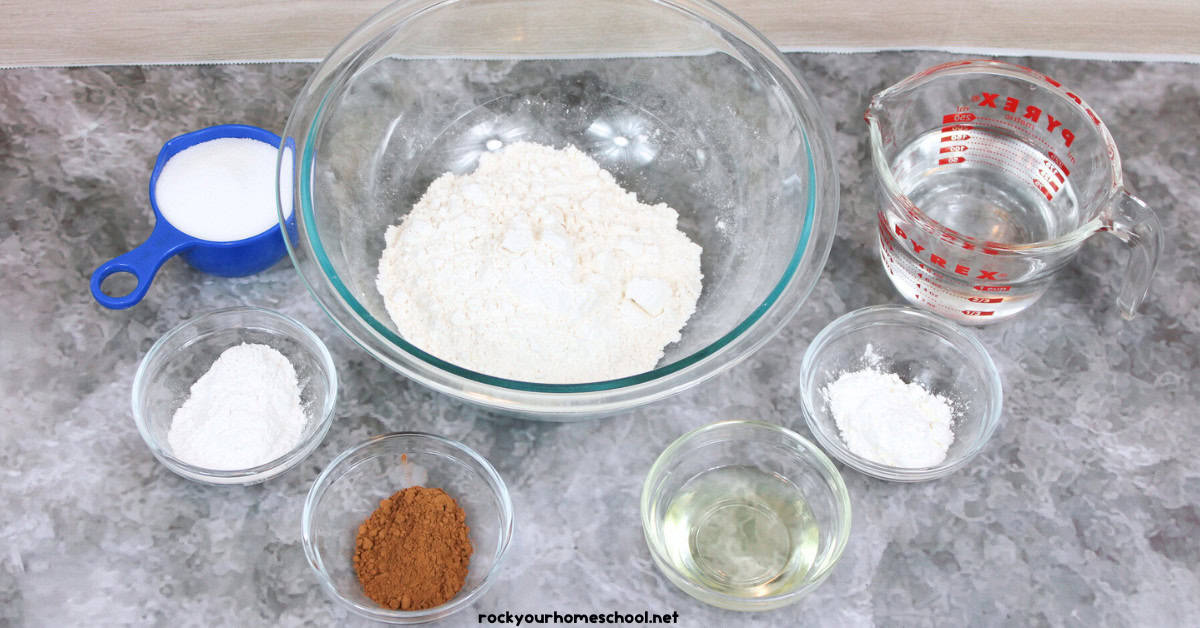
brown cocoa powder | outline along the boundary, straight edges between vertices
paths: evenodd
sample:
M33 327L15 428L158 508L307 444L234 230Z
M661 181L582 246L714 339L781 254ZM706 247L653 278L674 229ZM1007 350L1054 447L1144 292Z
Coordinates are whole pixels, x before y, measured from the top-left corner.
M443 489L414 486L402 490L381 501L379 507L358 528L353 564L366 596L382 606L395 610L421 610L440 605L454 597L465 583L472 551L464 510Z

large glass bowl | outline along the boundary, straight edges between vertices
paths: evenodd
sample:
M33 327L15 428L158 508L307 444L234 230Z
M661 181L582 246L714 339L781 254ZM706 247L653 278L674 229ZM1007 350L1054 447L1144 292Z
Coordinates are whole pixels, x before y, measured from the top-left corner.
M568 420L617 412L679 392L731 367L762 345L788 321L811 291L827 258L836 223L838 189L825 121L813 97L777 50L748 24L707 0L449 0L408 0L391 4L352 33L316 70L296 102L286 127L284 146L295 145L298 162L292 182L297 222L285 229L290 255L312 293L337 324L370 354L393 369L438 391L493 409L536 418ZM571 143L595 159L644 203L665 202L680 212L679 228L702 247L703 291L694 315L654 370L614 380L575 384L547 384L501 379L448 363L407 342L388 316L374 284L386 227L398 222L439 174L472 172L480 155L521 139L561 147Z

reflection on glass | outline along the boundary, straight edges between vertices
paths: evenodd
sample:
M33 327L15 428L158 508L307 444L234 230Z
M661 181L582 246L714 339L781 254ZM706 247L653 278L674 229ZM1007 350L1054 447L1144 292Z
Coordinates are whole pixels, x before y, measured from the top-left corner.
M658 154L659 148L651 142L652 129L645 119L634 115L623 114L608 118L597 118L588 128L586 133L590 145L586 152L603 160L625 162L634 165L643 166L653 161Z
M498 116L475 124L458 138L450 143L448 164L452 173L463 174L473 171L480 156L486 152L494 152L509 144L525 140L533 140L529 136L533 125L522 118L515 118Z

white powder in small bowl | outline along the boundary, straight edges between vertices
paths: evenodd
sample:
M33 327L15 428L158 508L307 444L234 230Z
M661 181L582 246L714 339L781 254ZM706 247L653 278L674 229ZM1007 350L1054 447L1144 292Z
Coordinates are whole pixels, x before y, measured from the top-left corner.
M859 371L842 373L822 391L844 442L849 450L859 456L880 464L904 468L919 468L935 466L942 463L953 440L954 411L952 402L943 396L933 394L917 383L905 383L896 373L885 372L872 364Z
M191 386L189 397L173 415L167 439L173 456L186 463L212 470L242 470L262 465L286 454L299 444L308 419L301 404L300 389L295 369L286 356L268 345L244 343L225 350L207 371Z

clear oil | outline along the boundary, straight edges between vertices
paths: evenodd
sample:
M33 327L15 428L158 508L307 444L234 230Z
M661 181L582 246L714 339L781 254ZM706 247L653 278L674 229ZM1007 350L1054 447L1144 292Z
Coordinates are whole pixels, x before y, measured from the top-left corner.
M803 584L818 552L820 533L815 519L799 488L785 478L746 466L726 466L707 471L687 481L672 498L664 515L663 534L667 559L688 578L716 591L739 597L760 597L783 594Z

